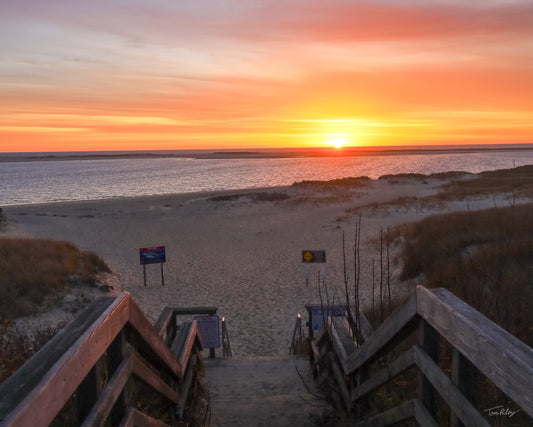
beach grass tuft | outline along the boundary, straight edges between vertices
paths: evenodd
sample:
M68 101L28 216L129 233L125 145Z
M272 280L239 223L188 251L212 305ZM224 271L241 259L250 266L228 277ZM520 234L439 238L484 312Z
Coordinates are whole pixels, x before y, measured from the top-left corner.
M492 194L506 194L511 202L520 197L533 197L533 165L527 165L509 169L481 172L477 177L466 180L455 180L441 187L442 190L441 197L459 199L464 199L470 196L486 196Z
M0 320L32 314L39 312L45 303L52 298L65 295L70 287L80 284L94 286L96 282L96 277L99 272L110 272L109 268L102 259L92 252L81 252L72 243L41 239L0 238Z

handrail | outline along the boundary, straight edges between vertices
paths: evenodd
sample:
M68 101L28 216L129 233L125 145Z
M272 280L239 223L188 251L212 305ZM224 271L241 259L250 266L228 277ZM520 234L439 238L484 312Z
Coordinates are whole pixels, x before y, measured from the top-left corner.
M88 388L86 400L93 402L80 421L88 425L105 420L127 383L128 378L133 375L156 390L165 398L177 404L181 391L180 386L188 372L192 354L201 350L201 341L195 321L191 326L184 347L180 349L181 357L173 353L127 292L115 298L103 297L96 300L61 331L12 376L0 385L0 425L43 426L50 424L63 407L75 393L79 394ZM149 355L149 360L142 356Z
M344 412L361 421L361 425L384 425L404 419L413 418L423 425L434 423L435 409L431 395L435 389L450 408L452 424L457 425L458 420L466 425L488 425L487 421L471 402L466 382L472 366L492 382L518 405L524 416L533 417L533 392L530 385L533 374L533 350L445 289L427 289L419 285L405 303L400 307L370 336L360 345L350 336L342 322L330 317L313 344L316 366L321 378L327 377L335 379L338 393L344 403ZM393 409L369 419L357 409L358 402L367 398L370 394L404 372L414 366L419 373L419 398ZM412 347L377 371L370 373L370 364L390 355L390 351L413 332L418 325L419 344ZM437 364L439 334L453 346L453 362L451 378L442 371Z

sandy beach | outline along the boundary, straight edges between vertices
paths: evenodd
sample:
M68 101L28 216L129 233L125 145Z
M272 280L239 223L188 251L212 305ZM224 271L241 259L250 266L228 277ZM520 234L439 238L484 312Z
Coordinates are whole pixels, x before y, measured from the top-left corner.
M331 302L344 302L343 289L342 232L346 233L348 254L353 250L353 236L360 213L361 217L361 300L364 308L371 304L372 262L379 259L379 233L381 228L417 220L437 212L488 207L506 201L493 198L471 200L436 206L402 205L378 206L402 197L421 197L438 192L438 187L447 181L432 179L400 179L375 180L348 190L290 187L103 200L3 207L10 222L4 236L39 237L70 241L80 249L95 251L105 260L113 272L109 282L116 291L128 291L153 323L165 307L217 306L219 315L226 317L234 355L280 355L288 353L295 319L299 312L306 318L305 304L320 302L317 283L318 265L311 265L311 283L307 286L300 252L305 249L324 249L327 253L326 277ZM167 261L164 265L165 286L161 285L159 264L147 265L147 286L143 286L143 272L139 260L139 247L165 245ZM405 295L408 285L398 282L399 262L393 261L392 266L393 296ZM353 269L349 266L348 275L353 278Z

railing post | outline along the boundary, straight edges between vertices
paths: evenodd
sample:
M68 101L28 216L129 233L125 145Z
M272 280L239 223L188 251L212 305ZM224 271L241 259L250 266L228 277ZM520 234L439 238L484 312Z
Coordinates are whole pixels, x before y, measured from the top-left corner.
M225 318L223 316L221 325L222 331L222 339L223 353L223 357L232 357L232 352L228 333Z
M453 348L452 359L452 369L451 378L454 384L458 387L461 392L471 403L475 405L475 384L477 376L475 366L455 348ZM463 424L452 411L450 422L451 427L465 427Z
M438 363L438 333L429 323L422 318L419 318L419 345L432 360ZM420 400L424 405L429 413L435 418L437 408L436 407L436 392L434 388L421 372L419 372L419 382L418 387Z

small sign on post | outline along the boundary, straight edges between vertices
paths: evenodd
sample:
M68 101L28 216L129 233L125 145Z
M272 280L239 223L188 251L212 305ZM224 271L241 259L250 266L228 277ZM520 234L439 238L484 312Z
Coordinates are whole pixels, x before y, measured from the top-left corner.
M308 310L309 320L308 327L309 325L309 335L312 339L314 331L318 331L328 317L346 317L346 306L342 305L317 305L306 305L306 309Z
M302 261L305 263L326 263L326 251L324 250L305 250L303 251L302 252Z
M218 315L205 315L203 316L196 316L194 319L196 320L202 341L203 347L210 349L210 357L215 357L215 348L219 348L221 346L220 341L220 320Z
M164 282L163 265L166 261L166 255L165 246L155 246L153 247L139 248L140 263L143 267L144 286L146 286L146 265L150 264L161 263L161 280L162 286L164 286Z
M326 254L326 250L302 250L302 262L304 263L306 279L306 285L309 286L309 264L314 263L320 263L321 265L322 278L325 279L325 272Z

